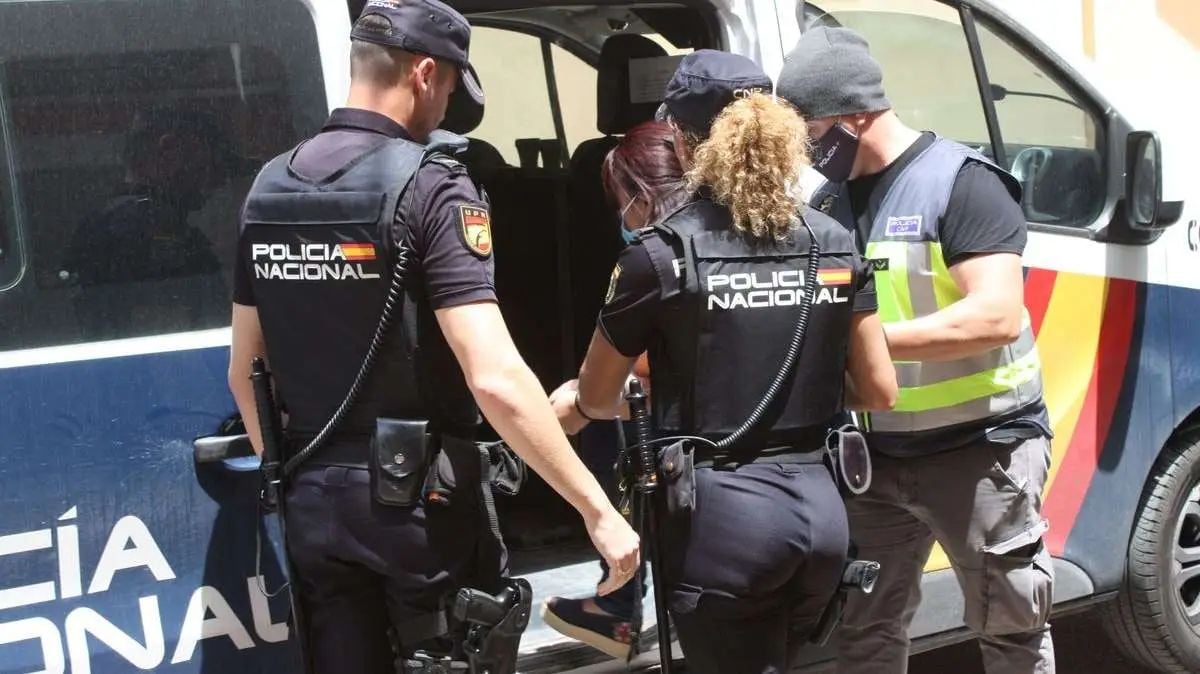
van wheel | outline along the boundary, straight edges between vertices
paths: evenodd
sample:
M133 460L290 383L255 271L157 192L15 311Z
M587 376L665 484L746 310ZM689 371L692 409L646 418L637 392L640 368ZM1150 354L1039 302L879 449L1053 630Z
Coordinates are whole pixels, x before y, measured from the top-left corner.
M1144 492L1129 546L1125 576L1118 596L1104 608L1106 629L1119 647L1129 656L1152 668L1167 672L1200 672L1200 432L1192 431L1172 439L1155 466Z

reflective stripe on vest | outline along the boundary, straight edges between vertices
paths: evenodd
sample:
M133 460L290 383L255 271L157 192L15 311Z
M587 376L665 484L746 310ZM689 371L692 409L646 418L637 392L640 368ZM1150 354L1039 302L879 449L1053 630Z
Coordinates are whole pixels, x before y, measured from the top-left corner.
M874 220L865 255L876 263L875 280L881 321L885 324L927 316L963 298L947 267L938 235L938 223L944 214L955 179L964 161L990 161L966 147L940 138L909 164L891 186ZM916 432L975 421L1011 412L1041 398L1042 390L1039 360L1029 318L1026 312L1021 333L1014 343L976 355L952 361L895 361L900 391L893 411L869 414L870 430L884 432Z

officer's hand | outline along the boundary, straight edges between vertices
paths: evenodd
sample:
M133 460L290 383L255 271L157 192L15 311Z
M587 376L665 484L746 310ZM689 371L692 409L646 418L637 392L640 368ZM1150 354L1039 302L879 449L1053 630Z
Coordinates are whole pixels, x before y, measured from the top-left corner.
M575 400L578 393L578 379L572 379L564 383L553 392L549 398L551 405L564 432L568 435L575 435L589 422L578 411L575 405Z
M594 522L586 522L588 532L593 544L609 566L610 572L607 578L597 589L597 595L604 596L624 586L633 577L640 565L640 540L627 521L614 508L610 507Z

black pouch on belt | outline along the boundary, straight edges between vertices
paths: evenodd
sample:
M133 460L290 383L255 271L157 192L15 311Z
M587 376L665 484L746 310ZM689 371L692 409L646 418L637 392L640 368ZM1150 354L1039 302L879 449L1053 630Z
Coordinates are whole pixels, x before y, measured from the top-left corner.
M662 450L659 456L659 469L665 488L665 500L667 512L672 515L679 515L692 511L695 506L695 480L694 451L687 441L678 441Z
M382 505L408 507L417 503L421 496L429 466L437 449L427 431L428 421L387 418L377 418L376 430L371 446L369 465L372 489L375 500Z
M526 465L502 442L480 443L447 435L442 437L442 447L424 483L424 492L427 502L448 505L466 492L474 499L474 491L482 481L487 482L495 492L508 496L517 495L526 478ZM481 457L486 455L488 460L487 475L483 474Z

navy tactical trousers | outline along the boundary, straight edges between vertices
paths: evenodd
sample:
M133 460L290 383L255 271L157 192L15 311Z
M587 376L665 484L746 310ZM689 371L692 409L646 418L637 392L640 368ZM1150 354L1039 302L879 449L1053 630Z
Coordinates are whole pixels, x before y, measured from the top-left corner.
M848 551L848 528L845 508L828 470L823 465L777 464L749 464L734 470L697 469L695 508L691 512L664 516L662 531L671 610L690 674L782 674L806 642L838 585Z
M480 540L476 499L458 498L449 506L388 507L376 503L371 495L368 470L333 466L305 466L294 477L287 494L288 548L297 577L295 587L307 627L306 647L314 674L393 674L395 670L390 629L403 634L428 623L423 619L438 611L443 596L461 586L471 586L478 573L476 555ZM422 644L404 643L399 646L407 652Z

